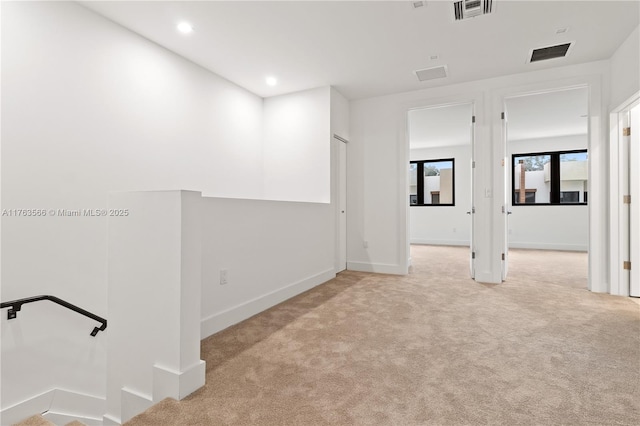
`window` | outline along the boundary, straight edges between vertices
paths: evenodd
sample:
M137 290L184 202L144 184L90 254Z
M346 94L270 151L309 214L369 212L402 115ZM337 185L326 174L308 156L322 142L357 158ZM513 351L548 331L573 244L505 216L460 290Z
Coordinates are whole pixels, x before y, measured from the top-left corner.
M561 191L560 196L560 202L563 203L580 203L579 198L580 192L578 191Z
M518 200L518 204L535 204L536 202L536 190L534 189L526 189L525 191L524 200L520 200L520 191L516 190L514 194L515 198L513 199Z
M454 158L448 159L412 161L409 168L410 180L410 206L455 206L454 181Z
M565 151L525 154L513 154L512 159L512 195L512 205L545 205L568 204L587 204L588 176L588 154L586 150Z

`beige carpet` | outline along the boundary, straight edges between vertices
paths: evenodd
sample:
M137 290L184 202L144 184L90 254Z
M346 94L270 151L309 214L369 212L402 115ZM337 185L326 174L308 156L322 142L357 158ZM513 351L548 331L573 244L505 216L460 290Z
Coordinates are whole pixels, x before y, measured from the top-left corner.
M54 423L46 419L40 415L35 415L28 418L14 425L15 426L56 426ZM64 426L86 426L85 424L78 421L72 421Z
M55 426L55 424L47 420L43 417L40 415L35 415L33 416L28 418L14 425L17 426Z
M203 341L202 356L207 362L206 386L180 402L166 400L128 422L128 426L195 425L483 425L640 425L640 305L627 298L592 293L586 290L586 254L578 253L512 251L509 280L501 285L482 285L468 279L467 250L463 248L416 246L412 248L413 265L411 274L404 277L347 272L327 283Z

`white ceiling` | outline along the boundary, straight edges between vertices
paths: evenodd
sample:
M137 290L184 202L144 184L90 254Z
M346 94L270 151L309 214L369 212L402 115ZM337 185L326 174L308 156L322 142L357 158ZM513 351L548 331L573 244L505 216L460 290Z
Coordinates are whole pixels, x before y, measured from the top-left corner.
M521 140L588 134L588 91L585 87L510 98L506 99L505 106L507 117L509 142ZM469 144L471 140L471 124L472 108L471 103L418 109L409 112L409 136L411 149L434 148Z
M116 2L81 2L87 7L212 71L260 96L265 97L332 84L349 99L363 98L609 58L639 23L640 1L494 1L494 13L468 20L453 21L453 0L427 1L425 7L416 9L407 1L332 1L246 2L242 1ZM569 41L575 42L567 57L529 64L527 58L531 49ZM448 77L419 83L414 70L447 64ZM176 32L176 23L187 19L195 28L194 34L184 35ZM276 75L280 83L272 88L265 84L266 75ZM559 28L569 28L565 34L555 34Z

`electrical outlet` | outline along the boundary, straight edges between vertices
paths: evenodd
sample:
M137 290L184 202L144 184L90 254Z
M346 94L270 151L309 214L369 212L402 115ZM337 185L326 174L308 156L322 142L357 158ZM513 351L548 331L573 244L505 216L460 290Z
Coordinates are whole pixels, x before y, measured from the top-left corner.
M220 272L220 285L226 285L228 282L228 270L226 269L221 269Z

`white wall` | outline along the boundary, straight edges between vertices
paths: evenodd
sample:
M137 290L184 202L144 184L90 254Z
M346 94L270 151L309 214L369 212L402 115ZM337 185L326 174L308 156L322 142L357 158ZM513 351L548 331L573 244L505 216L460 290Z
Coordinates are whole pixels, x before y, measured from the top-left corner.
M606 265L606 217L605 204L607 167L604 135L602 131L602 108L608 104L608 87L599 85L600 81L608 82L609 61L591 63L532 72L442 87L353 101L351 105L351 137L348 178L349 192L349 219L348 250L351 269L406 273L409 255L406 251L408 210L408 180L406 168L409 158L407 139L407 113L408 109L459 102L474 102L476 119L476 216L476 279L483 282L501 282L502 220L501 214L503 185L500 146L502 123L500 119L503 97L513 93L587 84L591 85L591 127L593 138L590 144L590 159L593 163L597 184L589 190L595 200L591 226L598 231L600 249L594 249L590 265ZM606 266L592 272L591 279L601 288L606 288Z
M471 163L471 144L427 149L411 149L410 154L410 160L421 160L451 158L455 158L455 206L444 206L430 207L414 206L410 207L410 242L418 244L468 245L470 241L470 216L465 213L471 209L470 171Z
M110 217L108 225L108 300L107 397L105 421L118 424L124 422L165 398L182 399L205 384L205 362L200 360L200 345L202 245L202 198L199 192L189 191L113 192L109 198L109 208L127 212L126 216Z
M202 334L203 338L251 316L273 305L334 277L334 258L335 236L333 227L334 219L334 207L330 204L206 198L203 200L202 297ZM228 270L228 284L220 285L220 269Z
M513 205L509 196L509 207L513 214L509 216L509 247L514 248L521 248L567 250L587 251L589 231L588 206L584 205L533 206L525 205ZM588 149L588 135L574 135L559 137L511 141L507 143L508 162L511 163L512 154ZM548 195L544 183L544 177L540 177L536 198L537 202L548 202ZM519 184L519 175L515 174L517 188ZM534 183L527 183L527 188L535 187ZM526 173L529 180L529 175L534 173Z
M640 90L640 50L640 27L636 27L623 44L617 50L611 58L610 64L611 68L611 101L609 107L610 110L619 106L631 96Z
M195 188L210 194L258 197L261 191L252 184L261 180L262 99L72 3L12 3L2 4L2 199L4 208L80 209L105 208L108 190ZM4 301L40 294L53 294L106 317L106 217L54 217L34 218L4 217L2 221L2 296ZM3 357L11 352L15 363L3 362L2 378L4 407L59 385L97 395L105 394L104 346L88 336L60 339L49 351L33 352L32 344L49 336L51 331L41 326L38 333L26 333L38 316L25 313L10 325L18 335L3 334L2 345ZM61 378L58 355L76 351L72 364L73 373ZM74 318L81 328L87 328L90 321ZM23 383L15 387L14 375L22 377ZM34 374L33 365L43 366L40 374Z
M517 154L541 152L551 152L561 150L579 150L588 148L588 138L586 134L582 135L575 135L544 138L532 139L525 139L514 141L509 141L507 147L507 153L509 157L513 154Z
M306 91L264 99L265 136L264 141L264 198L275 200L318 202L330 203L330 87L323 87Z
M263 183L266 174L279 179L267 187L274 197L329 202L329 88L266 101L245 90L72 2L11 2L2 4L2 206L6 209L104 209L109 191L192 189L202 191L204 195L233 198L265 198ZM40 294L52 294L106 317L107 243L105 217L47 217L38 218L2 217L2 301ZM2 320L2 409L57 386L102 398L105 394L105 336L88 337L92 322L44 304L25 308L16 321ZM303 207L279 218L265 207L264 216L276 220L279 233L264 237L326 248L323 235L307 234L291 224L327 231L323 216L306 215ZM283 286L292 282L269 266L261 271L264 288L254 281L222 299L230 305L205 306L209 315L269 293L277 280ZM293 245L300 266L290 279L301 279L318 273L315 262L305 262L307 251ZM287 157L278 165L273 139L263 154L263 140L277 132L285 137ZM292 104L306 112L297 123L285 122L280 113L288 114ZM245 217L239 210L219 224L234 229ZM299 167L282 180L276 166L287 169L294 161ZM252 264L229 265L232 281L241 268L253 268ZM302 242L286 236L289 229L309 237ZM300 181L309 192L301 196Z

